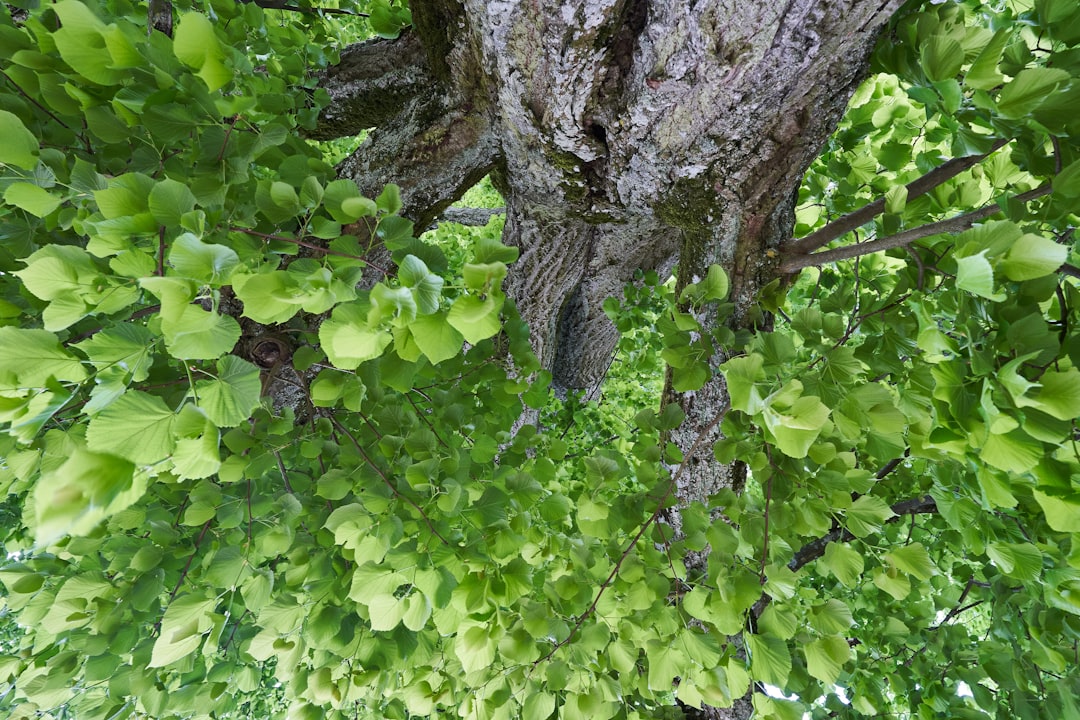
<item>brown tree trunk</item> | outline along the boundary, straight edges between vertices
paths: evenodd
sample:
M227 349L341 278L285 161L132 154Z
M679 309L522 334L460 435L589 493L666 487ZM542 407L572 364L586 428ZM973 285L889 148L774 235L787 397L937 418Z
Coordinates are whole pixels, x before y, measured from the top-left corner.
M373 194L389 181L401 185L407 213L423 227L479 178L492 170L508 203L504 241L522 248L508 285L533 333L534 347L559 386L585 388L601 380L618 336L601 309L604 298L618 294L637 269L668 269L677 258L682 285L718 262L731 278L732 327L753 323L756 292L776 275L777 249L792 235L794 203L801 177L833 128L865 72L873 42L902 0L788 0L776 3L738 3L727 1L574 0L552 3L535 0L412 0L415 30L397 41L376 41L356 48L322 82L336 102L324 113L323 138L377 126L341 171ZM698 392L669 396L686 410L687 420L672 438L685 452L707 430L703 448L676 491L683 504L741 483L740 470L717 463L708 450L718 434L714 420L728 398L719 375ZM702 716L745 717L746 707ZM704 328L716 326L712 309L699 318ZM714 366L727 352L718 347Z

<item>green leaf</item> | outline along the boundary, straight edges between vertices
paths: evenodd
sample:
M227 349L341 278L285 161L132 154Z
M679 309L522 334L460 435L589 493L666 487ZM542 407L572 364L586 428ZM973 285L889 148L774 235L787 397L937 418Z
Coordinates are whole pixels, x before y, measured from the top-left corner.
M1048 98L1061 85L1068 82L1070 78L1069 73L1063 69L1040 67L1032 67L1021 70L1002 90L997 101L998 112L1004 117L1010 119L1019 119L1028 115Z
M928 79L932 82L938 82L953 78L960 72L964 59L965 53L959 42L948 35L933 35L920 46L920 59L922 67Z
M175 446L173 427L176 417L161 398L137 390L130 390L90 420L86 435L89 448L94 451L116 455L138 465L146 465L158 462L168 457Z
M1039 278L1055 273L1068 258L1068 248L1042 236L1025 234L1018 238L998 266L1010 280L1021 281Z
M786 643L778 638L748 633L745 637L751 660L751 672L755 680L782 687L786 684L791 668L791 657Z
M0 110L0 136L4 139L0 146L0 163L15 166L29 171L34 169L38 163L39 144L37 139L23 124L17 116L5 110Z
M764 357L756 353L752 353L745 356L733 358L724 363L721 367L730 393L732 409L741 411L752 415L760 412L764 403L756 383L765 379L764 367Z
M228 83L232 78L232 71L223 63L224 51L214 31L213 25L205 15L193 12L182 16L174 32L173 47L176 56L182 63L195 70L211 91L216 91Z
M991 300L1000 301L1005 299L1005 294L994 294L994 280L992 266L986 258L986 250L977 254L966 257L961 257L956 259L957 268L956 283L957 288L968 291Z
M79 350L85 354L96 370L100 372L115 368L121 369L130 376L131 382L140 382L146 379L153 362L154 335L146 328L130 323L122 323L95 333L92 337L76 345Z
M53 333L42 330L23 329L6 326L0 328L0 387L23 388L43 388L50 377L62 382L80 382L88 376L81 361L61 347L58 339Z
M463 295L457 298L451 307L446 320L471 344L476 344L497 334L501 328L499 312L503 301L502 296L492 293L483 298L472 295Z
M234 348L241 335L241 330L237 321L232 317L205 310L197 305L185 305L176 317L167 316L163 314L162 329L169 354L177 359L192 360L208 360L220 357Z
M187 403L180 412L175 425L176 444L172 457L174 472L180 479L196 479L209 477L217 472L221 466L219 447L220 434L218 429L200 409Z
M195 208L196 198L187 185L171 179L165 179L155 184L148 197L148 207L156 222L167 227L180 226L182 216Z
M979 452L979 458L991 466L1009 472L1020 473L1025 472L1035 467L1043 457L1044 453L1042 444L1032 439L1020 430L1015 430L1009 433L999 434L989 434Z
M3 195L4 202L19 208L37 217L44 217L54 211L63 200L36 185L24 182L17 182L8 186Z
M251 363L232 355L225 355L217 361L217 377L212 380L199 381L195 388L200 407L217 427L223 428L237 426L250 418L254 410L259 406L262 387L259 368Z
M421 316L409 324L413 337L413 341L433 365L461 354L464 337L450 324L446 313L438 313L431 315Z
M810 622L813 627L822 634L839 633L847 632L854 624L852 613L851 609L843 602L834 598L811 608L810 615Z
M211 630L215 624L212 615L217 600L193 593L179 596L170 603L162 618L159 636L155 642L148 666L152 668L167 666L193 653L202 643L203 635Z
M1044 492L1039 489L1034 489L1033 494L1046 516L1047 523L1054 531L1076 533L1080 532L1080 499L1074 494L1063 496L1059 494L1053 495Z
M1016 543L992 542L987 545L987 555L1004 574L1022 582L1032 581L1038 578L1042 571L1043 565L1043 554L1036 546L1030 543ZM1075 527L1080 531L1080 512L1078 512ZM1077 510L1080 511L1080 502L1077 502ZM1056 530L1060 529L1051 524Z
M400 188L394 184L387 184L376 199L376 207L381 211L389 215L394 215L401 209L402 205L400 194Z
M1036 407L1057 419L1071 422L1080 417L1080 370L1074 367L1064 371L1048 370L1039 377L1041 388L1036 398Z
M205 283L216 285L227 284L232 272L239 263L239 258L236 252L226 246L205 243L191 233L185 233L173 240L169 254L169 262L179 275Z
M1055 194L1068 198L1073 198L1080 197L1080 159L1063 168L1052 180L1052 187Z
M458 658L465 672L470 673L477 672L489 667L495 659L496 644L489 635L488 629L483 626L471 625L458 634L454 647Z
M806 457L810 447L818 437L828 420L830 410L821 402L820 398L811 396L800 396L803 386L798 380L792 380L783 388L766 399L762 414L764 425L775 436L777 448L786 455L796 458Z
M522 720L548 720L554 712L556 707L556 699L554 695L544 692L534 692L529 693L524 702L521 716Z
M857 586L860 577L864 569L864 560L862 555L847 545L834 542L830 542L826 547L825 553L822 561L827 569L846 587L853 588Z
M803 648L807 661L807 670L811 676L815 677L827 686L834 685L839 678L844 664L850 659L850 646L845 638L833 635L812 641Z
M379 329L370 329L367 324L367 309L359 304L344 304L336 307L330 319L322 323L319 332L321 346L334 366L346 370L354 370L362 363L379 357L392 340L392 336L389 332Z
M404 601L397 598L391 594L378 594L367 602L371 629L375 631L391 631L400 623L406 609Z
M885 555L885 560L900 570L922 580L926 580L939 573L925 548L921 543L914 542L891 551Z
M65 534L82 535L90 532L100 521L137 501L145 489L145 482L133 485L134 465L115 456L89 452L77 448L60 466L42 474L34 486L35 536L38 544L43 547Z
M1004 77L998 70L998 64L1011 34L1008 30L1003 28L996 31L993 37L982 50L969 69L964 78L964 85L977 90L991 90L1004 82Z
M847 526L850 532L857 537L862 538L876 532L885 521L895 516L895 514L885 501L875 496L863 495L856 500L845 512Z
M61 27L52 34L56 47L64 61L74 70L88 80L99 85L111 85L120 82L124 73L111 69L112 59L106 47L104 32L106 27L87 6L75 0L65 0L54 5L53 10L60 19Z

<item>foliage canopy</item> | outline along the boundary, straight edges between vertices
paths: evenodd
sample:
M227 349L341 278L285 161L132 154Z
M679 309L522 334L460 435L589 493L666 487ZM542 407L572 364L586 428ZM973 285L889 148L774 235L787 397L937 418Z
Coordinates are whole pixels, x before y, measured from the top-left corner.
M231 0L179 4L174 37L147 32L144 6L124 0L66 0L18 12L0 6L0 461L3 608L24 628L0 646L0 706L16 717L266 717L287 706L290 718L340 717L597 718L657 717L676 704L728 706L751 689L760 716L1080 717L1080 445L1080 308L1074 228L1080 220L1080 11L1072 0L931 3L900 14L874 58L875 68L804 183L785 272L761 298L775 331L699 328L688 307L724 301L728 281L719 267L680 294L651 273L604 306L624 336L602 397L555 399L502 284L518 253L498 240L499 224L416 237L393 185L372 199L335 175L328 148L303 139L327 100L310 73L335 61L341 39L372 33L393 38L409 20L407 9L373 0L366 17L272 10ZM682 413L657 401L665 366L677 391L691 392L722 371L731 394L714 460L749 465L749 486L681 509L681 537L659 520L685 459L664 439ZM363 259L374 240L391 250L393 268ZM526 407L540 412L541 424L510 432ZM710 367L718 345L734 357Z

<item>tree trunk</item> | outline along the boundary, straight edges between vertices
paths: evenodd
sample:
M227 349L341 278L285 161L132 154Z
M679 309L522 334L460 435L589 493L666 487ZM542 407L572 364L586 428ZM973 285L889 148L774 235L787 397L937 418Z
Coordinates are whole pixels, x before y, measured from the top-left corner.
M389 181L401 185L407 213L423 227L479 178L492 170L508 204L504 240L522 249L507 287L531 328L536 351L561 387L586 388L601 380L618 336L600 308L606 296L618 295L637 269L667 269L677 258L681 285L718 263L728 272L735 311L727 322L737 328L754 323L756 292L776 275L777 250L791 235L799 180L834 127L866 69L873 42L902 0L790 0L778 3L738 3L723 1L576 0L551 4L532 0L413 0L414 32L398 40L366 43L323 79L335 103L325 112L323 138L378 126L340 170L373 194ZM714 420L728 398L719 374L700 391L675 397L688 416L672 438L686 453L695 442L707 451L718 434ZM682 504L741 483L740 470L715 463L710 452L700 452L676 490ZM698 318L705 329L716 325L714 309ZM746 717L744 708L708 717ZM725 358L725 349L717 348L714 366Z

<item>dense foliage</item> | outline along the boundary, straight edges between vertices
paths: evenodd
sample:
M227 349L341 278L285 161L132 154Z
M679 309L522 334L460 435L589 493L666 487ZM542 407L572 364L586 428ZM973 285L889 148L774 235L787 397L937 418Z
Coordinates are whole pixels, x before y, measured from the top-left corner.
M809 254L823 237L839 248L785 259L789 271L761 300L776 329L757 332L699 328L687 306L723 301L728 281L719 267L675 297L671 284L649 274L604 306L624 336L601 394L557 400L501 285L518 252L498 242L499 219L483 231L449 227L416 239L392 185L374 200L334 174L326 148L303 139L325 98L309 73L334 61L341 38L399 32L408 12L379 0L355 9L371 17L274 10L228 0L178 7L174 36L147 32L144 6L123 0L64 0L23 10L0 6L0 465L3 610L10 622L0 642L0 707L12 717L99 718L316 717L639 718L678 712L674 704L727 706L751 689L761 717L1080 717L1080 340L1075 228L1080 218L1080 11L1072 0L931 3L900 16L875 57L875 71L805 181L795 227ZM681 509L681 538L660 521L683 460L664 435L683 420L677 406L658 407L665 365L677 390L691 392L720 370L732 395L714 460L749 464L749 487ZM391 249L392 268L363 259L376 242ZM843 232L843 219L865 205L877 208ZM955 157L971 161L954 174L932 174ZM716 342L736 357L710 368ZM513 430L525 410L536 410L540 423Z

